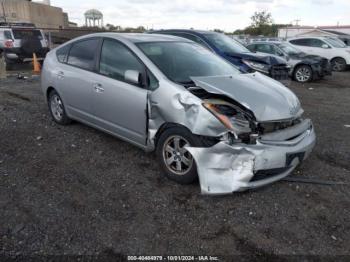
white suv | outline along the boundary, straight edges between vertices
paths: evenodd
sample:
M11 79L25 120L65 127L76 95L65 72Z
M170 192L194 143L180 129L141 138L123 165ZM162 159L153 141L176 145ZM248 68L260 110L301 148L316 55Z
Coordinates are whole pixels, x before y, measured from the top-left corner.
M332 65L332 69L335 71L344 71L349 64L350 66L350 48L345 45L341 40L329 37L305 37L301 38L294 38L286 40L293 45L297 46L299 49L308 54L321 56L326 58L330 60Z
M0 22L0 49L4 50L4 55L8 71L15 64L30 61L32 61L33 53L37 54L38 60L44 60L46 54L49 50L48 43L42 30L35 28L34 24L24 23L8 23Z

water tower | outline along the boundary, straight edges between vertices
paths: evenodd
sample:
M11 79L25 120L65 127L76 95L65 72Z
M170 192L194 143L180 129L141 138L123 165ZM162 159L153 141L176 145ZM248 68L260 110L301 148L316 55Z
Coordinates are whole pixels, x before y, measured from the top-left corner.
M103 14L99 11L95 9L91 9L91 10L86 11L84 15L85 15L85 25L88 27L103 27Z

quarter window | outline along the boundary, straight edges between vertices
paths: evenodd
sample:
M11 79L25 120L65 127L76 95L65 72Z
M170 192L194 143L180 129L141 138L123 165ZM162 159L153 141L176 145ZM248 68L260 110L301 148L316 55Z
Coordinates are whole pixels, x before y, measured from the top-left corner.
M144 68L143 64L139 61L129 49L122 44L114 40L105 39L103 43L100 61L99 72L104 75L115 79L121 81L125 81L124 75L127 70L134 70L144 74Z
M68 64L72 65L88 70L93 70L94 66L95 56L99 41L98 39L88 39L90 40L86 40L80 41L72 45L72 47L69 53L68 62Z
M5 30L4 33L5 39L13 39L11 32L12 31L9 31Z
M56 55L59 62L64 63L66 62L66 60L70 47L70 45L65 45L67 46L64 46L60 48L56 51Z

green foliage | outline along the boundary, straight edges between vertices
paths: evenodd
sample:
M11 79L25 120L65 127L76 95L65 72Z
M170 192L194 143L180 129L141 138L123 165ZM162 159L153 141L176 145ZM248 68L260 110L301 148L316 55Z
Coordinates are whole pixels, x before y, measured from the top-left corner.
M274 24L273 21L271 13L270 13L266 11L261 11L263 12L255 12L251 18L251 25L242 30L240 29L236 30L233 34L238 35L242 35L242 34L254 36L258 36L260 35L274 37L272 36L277 36L278 32L278 29L284 27L289 26L291 25L283 24Z
M261 11L263 12L255 12L251 18L251 27L255 28L259 28L263 26L269 25L273 23L272 17L271 13L270 13L266 11Z
M105 28L110 31L115 31L129 33L142 33L146 31L146 28L144 26L140 26L136 28L130 27L122 28L124 27L118 26L120 25L115 26L111 24L107 24Z

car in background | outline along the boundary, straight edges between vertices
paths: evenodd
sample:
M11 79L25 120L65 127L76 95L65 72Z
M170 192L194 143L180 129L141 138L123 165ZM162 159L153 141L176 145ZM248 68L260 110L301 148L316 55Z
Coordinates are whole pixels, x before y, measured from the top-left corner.
M33 53L35 53L39 61L43 61L45 57L47 52L49 51L48 42L43 31L35 27L34 24L26 23L8 23L2 22L0 25L0 49L3 49L4 53L5 60L8 70L12 69L14 64L32 61L33 57Z
M350 65L350 51L349 47L347 47L345 43L340 40L329 37L304 37L300 38L292 38L287 40L288 42L307 54L316 55L327 58L331 62L333 71L345 71L348 65Z
M328 59L313 55L308 55L296 48L292 45L286 42L278 41L270 42L255 42L246 46L252 52L264 53L281 57L283 57L291 68L290 72L290 76L296 81L301 82L309 82L313 80L319 79L327 75L331 75L331 65Z
M221 33L209 31L191 30L162 30L158 31L152 31L151 33L172 35L182 37L193 41L203 46L222 57L240 69L241 72L245 73L249 73L257 71L278 80L285 80L289 79L288 72L289 74L289 67L284 59L268 55L259 55L254 53L249 50L239 42Z

